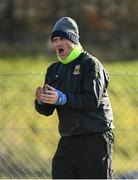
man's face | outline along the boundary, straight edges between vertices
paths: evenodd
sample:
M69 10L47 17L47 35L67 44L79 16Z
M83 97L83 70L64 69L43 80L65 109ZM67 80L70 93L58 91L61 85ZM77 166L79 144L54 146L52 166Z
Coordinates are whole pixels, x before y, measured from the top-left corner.
M53 43L54 49L55 49L57 54L61 59L65 59L70 53L73 48L74 48L75 44L67 39L66 39L62 37L56 37L54 38L53 39Z

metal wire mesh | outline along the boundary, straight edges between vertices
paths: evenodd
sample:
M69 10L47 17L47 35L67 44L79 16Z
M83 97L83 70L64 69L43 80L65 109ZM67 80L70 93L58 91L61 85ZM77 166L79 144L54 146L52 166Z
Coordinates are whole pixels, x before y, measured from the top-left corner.
M56 111L51 117L44 117L37 113L34 108L34 92L37 85L42 84L41 80L44 80L44 74L37 74L30 73L26 74L0 74L0 178L51 178L51 160L56 148L59 137L58 128L57 130L58 123ZM138 128L137 110L138 104L138 74L111 74L111 83L109 89L109 94L114 113L115 131L115 139L113 160L114 176L118 178L120 174L130 173L138 170L138 141L137 143L138 136L137 132Z

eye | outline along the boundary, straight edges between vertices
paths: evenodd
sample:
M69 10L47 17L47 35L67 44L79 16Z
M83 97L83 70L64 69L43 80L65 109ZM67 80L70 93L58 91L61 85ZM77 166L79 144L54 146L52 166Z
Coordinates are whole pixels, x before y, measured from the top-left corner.
M57 40L57 38L53 38L53 42L56 42Z

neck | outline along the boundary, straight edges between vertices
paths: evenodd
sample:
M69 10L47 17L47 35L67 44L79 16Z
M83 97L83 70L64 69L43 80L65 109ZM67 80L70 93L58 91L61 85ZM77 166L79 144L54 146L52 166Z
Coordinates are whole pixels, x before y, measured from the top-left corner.
M83 49L80 43L74 46L74 47L68 56L64 59L62 59L57 55L59 61L64 64L67 64L73 61L80 55L83 50Z

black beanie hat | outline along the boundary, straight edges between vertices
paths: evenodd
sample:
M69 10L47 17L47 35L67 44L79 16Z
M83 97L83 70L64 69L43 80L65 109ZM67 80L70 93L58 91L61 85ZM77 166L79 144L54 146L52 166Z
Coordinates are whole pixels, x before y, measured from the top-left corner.
M51 39L53 42L53 38L59 36L59 37L63 37L75 43L76 44L80 43L79 42L79 32L77 24L72 18L68 17L64 17L60 19L56 22L56 23L52 31L51 35Z

